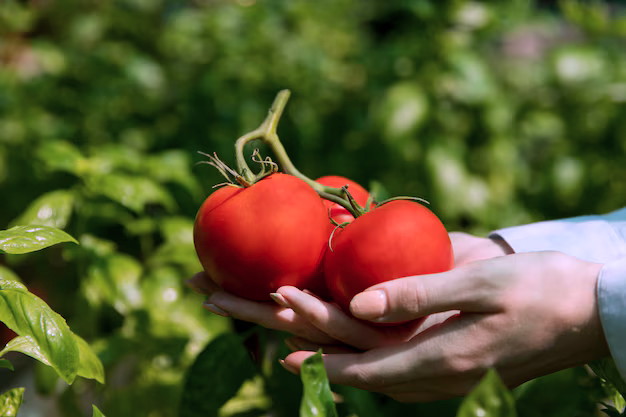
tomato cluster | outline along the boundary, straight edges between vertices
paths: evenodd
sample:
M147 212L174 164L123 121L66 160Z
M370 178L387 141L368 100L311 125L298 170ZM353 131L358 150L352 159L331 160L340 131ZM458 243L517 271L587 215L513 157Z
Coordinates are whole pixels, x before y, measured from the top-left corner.
M294 176L280 173L275 173L246 188L229 185L219 189L208 197L197 214L194 230L194 240L197 253L206 273L222 288L241 297L256 300L270 300L269 294L284 285L290 285L319 294L329 294L347 313L352 296L375 284L404 276L441 272L453 267L452 247L446 229L438 218L422 204L406 200L394 200L375 207L356 219L341 205L323 199L304 181ZM365 206L370 194L360 185L343 177L329 176L317 179L320 184L336 188L347 185L349 191L359 205ZM343 225L335 227L328 218Z

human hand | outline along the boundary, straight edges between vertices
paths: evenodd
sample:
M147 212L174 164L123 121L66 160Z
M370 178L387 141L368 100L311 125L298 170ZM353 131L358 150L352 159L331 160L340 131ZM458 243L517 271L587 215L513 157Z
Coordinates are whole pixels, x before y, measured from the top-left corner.
M350 354L328 354L324 356L326 370L331 383L343 384L386 394L400 401L432 401L466 394L479 380L488 368L495 367L507 385L513 387L533 378L590 361L609 354L597 311L596 284L601 265L584 261L556 252L537 252L520 254L467 263L445 273L402 278L377 285L354 297L350 306L353 314L362 319L378 322L395 322L453 310L461 311L442 323L421 332L407 342ZM297 351L284 359L284 366L296 373L303 362L312 352ZM328 327L333 329L336 324L329 320Z
M355 349L368 349L406 341L413 337L416 333L441 322L455 313L449 312L429 316L424 322L413 322L406 325L384 328L371 326L346 314L333 303L326 302L306 291L301 291L294 287L283 287L273 296L279 304L250 301L225 292L214 283L203 271L194 275L187 283L194 290L209 297L204 307L215 314L226 315L242 320L256 323L265 327L287 332L295 336L286 341L293 350L313 349L321 344L326 352L348 351ZM462 232L451 232L450 236L455 256L455 264L459 265L481 259L504 255L512 252L506 243L492 239L476 237ZM334 325L328 326L331 321Z
M434 315L425 320L414 321L402 325L390 326L373 326L362 320L355 319L341 310L336 304L324 301L308 291L288 286L282 287L272 296L276 302L261 302L244 299L223 291L203 272L198 272L186 283L196 291L209 297L203 306L213 313L255 323L265 327L290 333L294 336L286 340L292 350L316 349L322 347L325 352L351 352L408 341L417 332L444 320L450 313L442 315Z

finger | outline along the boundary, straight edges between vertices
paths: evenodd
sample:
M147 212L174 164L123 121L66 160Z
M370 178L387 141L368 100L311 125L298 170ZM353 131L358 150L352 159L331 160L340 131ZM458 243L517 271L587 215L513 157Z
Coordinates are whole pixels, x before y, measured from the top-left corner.
M364 380L362 372L363 368L361 358L368 354L366 353L323 354L324 365L330 384L338 384L351 386L372 391L376 391L383 387L369 381ZM304 361L316 353L315 352L303 351L297 351L287 356L282 362L286 369L294 373L299 373Z
M363 353L341 354L327 354L323 356L326 371L330 382L354 387L371 391L400 393L411 392L415 393L433 391L432 381L446 381L445 386L437 386L436 391L442 394L459 395L468 387L468 381L474 382L481 377L484 367L484 362L481 356L488 348L488 338L480 332L477 336L476 327L485 315L475 314L451 317L444 323L419 334L411 342L369 350ZM313 353L300 351L288 355L284 360L286 365L295 370L299 370L304 360Z
M203 271L195 274L184 282L190 288L196 292L202 295L209 295L222 289L219 286L211 280L209 276Z
M278 289L279 294L291 309L321 331L335 339L353 347L364 350L391 344L407 340L414 335L416 326L420 323L413 323L403 326L394 326L394 328L378 328L349 316L335 305L325 302L294 287L285 286Z
M376 322L387 323L399 322L423 317L430 314L453 310L458 310L472 312L491 312L498 308L494 301L499 290L501 280L490 279L498 273L496 258L492 260L467 264L443 273L407 277L397 279L373 286L353 298L350 305L351 312L355 317Z
M246 321L256 323L264 327L270 328L294 334L315 342L325 344L334 344L338 342L308 322L289 308L282 308L273 303L248 300L233 295L223 291L212 294L206 302L211 304L235 318Z
M317 343L298 337L291 337L284 340L286 344L293 352L298 351L307 351L316 352L320 349L322 349L323 353L335 353L339 354L344 353L353 353L357 351L349 346L341 345L325 345Z

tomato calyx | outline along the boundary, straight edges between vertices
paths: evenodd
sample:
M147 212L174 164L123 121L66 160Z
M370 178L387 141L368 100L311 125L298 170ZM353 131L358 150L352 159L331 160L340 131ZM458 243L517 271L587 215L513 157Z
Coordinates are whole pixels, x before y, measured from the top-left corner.
M247 188L262 179L274 173L278 172L278 165L272 161L270 157L262 158L259 149L255 149L251 159L255 162L261 164L261 169L259 173L246 176L244 171L241 175L227 165L227 164L220 160L215 152L211 155L200 151L198 153L209 158L209 161L200 161L199 164L207 164L216 168L227 180L227 182L217 184L212 188L215 188L226 185L235 185L243 188Z

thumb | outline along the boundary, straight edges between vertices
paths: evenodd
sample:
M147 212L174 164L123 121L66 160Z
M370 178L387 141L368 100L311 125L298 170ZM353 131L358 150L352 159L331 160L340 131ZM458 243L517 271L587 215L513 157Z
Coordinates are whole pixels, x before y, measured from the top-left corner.
M492 307L488 301L495 286L484 287L480 282L486 280L476 280L475 268L467 265L442 273L407 277L396 279L375 285L358 294L351 300L350 307L351 313L358 318L375 322L386 323L397 323L411 320L435 313L456 310L479 312L491 311Z

